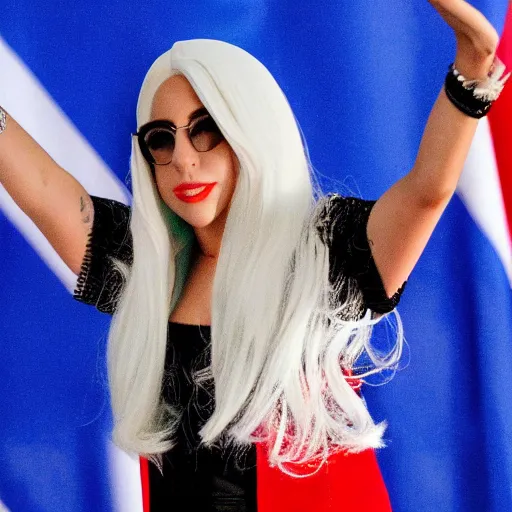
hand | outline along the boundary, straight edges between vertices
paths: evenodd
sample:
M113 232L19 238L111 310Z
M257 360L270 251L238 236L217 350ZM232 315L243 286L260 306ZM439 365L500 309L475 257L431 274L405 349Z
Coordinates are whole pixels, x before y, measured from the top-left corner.
M454 31L457 44L457 53L455 61L456 68L468 79L480 79L486 77L494 58L499 41L499 35L492 25L483 14L464 0L427 0L431 4Z

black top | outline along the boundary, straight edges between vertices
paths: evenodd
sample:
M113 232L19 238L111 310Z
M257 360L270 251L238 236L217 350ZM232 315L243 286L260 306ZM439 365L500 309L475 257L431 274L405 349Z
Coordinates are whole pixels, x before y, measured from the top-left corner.
M210 352L210 327L188 325L169 322L169 333L173 343L169 345L166 360L166 376L164 386L165 399L170 403L179 405L183 412L183 419L176 434L176 446L163 456L163 476L154 465L149 464L150 478L150 504L152 512L168 511L171 503L173 511L182 512L194 510L209 512L256 512L256 451L254 446L249 447L244 453L224 452L216 448L211 449L199 446L198 432L213 412L214 397L212 388L194 385L191 376L192 369L204 368L209 364Z
M213 412L213 389L194 385L191 372L208 366L210 354L210 326L195 326L169 322L168 334L174 343L168 343L164 389L165 400L181 407L183 415L175 447L163 456L163 477L154 466L150 464L150 500L152 512L168 509L170 503L176 512L194 510L222 512L256 511L256 456L254 445L244 453L223 453L219 450L199 447L198 431ZM356 284L362 293L364 305L350 312L354 319L362 317L367 309L383 314L394 309L398 303L406 283L392 297L388 298L371 253L366 234L367 219L375 202L333 194L329 195L319 218L318 230L322 241L330 246L330 281L341 273L348 278L347 283ZM113 314L123 282L122 277L106 256L114 256L130 265L133 261L132 237L129 228L130 208L117 201L91 196L94 204L94 221L74 294L75 299L94 306L100 311ZM340 301L346 291L340 290Z

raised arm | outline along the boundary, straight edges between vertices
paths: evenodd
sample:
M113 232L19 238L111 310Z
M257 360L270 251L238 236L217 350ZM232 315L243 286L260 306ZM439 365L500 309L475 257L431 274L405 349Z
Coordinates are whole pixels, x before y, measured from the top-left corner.
M431 112L422 138L418 155L412 170L381 196L373 208L368 221L367 233L375 262L383 281L388 296L392 296L408 277L419 258L444 210L454 193L479 120L469 116L460 111L448 98L443 87L440 92ZM499 40L497 32L481 13L463 0L429 0L455 32L457 43L455 66L467 79L484 79L492 65Z
M90 196L80 183L72 176L58 165L7 112L5 129L0 133L0 183L17 204L33 221L73 272L78 275L85 251L88 234L91 228L94 212Z

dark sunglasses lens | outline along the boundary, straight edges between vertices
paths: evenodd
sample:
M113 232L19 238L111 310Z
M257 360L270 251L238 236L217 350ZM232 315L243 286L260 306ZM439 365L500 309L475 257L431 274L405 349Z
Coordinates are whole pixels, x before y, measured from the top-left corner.
M198 121L190 130L190 136L192 143L197 151L203 152L211 150L221 142L224 138L221 132L214 121L211 117L207 117Z
M154 128L147 133L144 140L147 147L156 164L167 164L172 160L172 156L175 144L174 134L169 130L162 128Z

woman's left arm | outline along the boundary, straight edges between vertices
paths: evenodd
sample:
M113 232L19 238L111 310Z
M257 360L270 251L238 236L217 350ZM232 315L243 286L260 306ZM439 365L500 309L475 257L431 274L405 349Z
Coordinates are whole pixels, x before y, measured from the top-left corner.
M418 154L412 170L382 195L372 209L367 226L367 233L373 256L388 296L392 296L408 277L418 260L443 212L454 193L479 120L462 113L447 97L443 86L431 112L422 138ZM454 30L457 43L455 66L466 79L484 79L492 65L500 37L487 19L476 9L463 0L428 0Z

